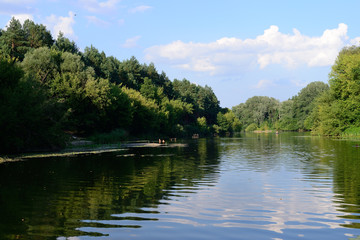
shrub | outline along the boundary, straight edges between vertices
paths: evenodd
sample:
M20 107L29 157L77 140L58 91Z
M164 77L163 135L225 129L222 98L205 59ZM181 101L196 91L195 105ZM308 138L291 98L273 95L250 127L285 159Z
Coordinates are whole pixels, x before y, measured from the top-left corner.
M343 137L360 137L360 127L349 127L351 128L347 128L341 135Z
M108 133L106 133L96 134L91 137L90 136L90 140L94 142L99 144L103 144L116 143L122 141L126 139L128 134L127 133L125 130L121 129L116 129Z
M249 125L245 130L247 132L254 131L258 129L258 128L257 124L253 123Z

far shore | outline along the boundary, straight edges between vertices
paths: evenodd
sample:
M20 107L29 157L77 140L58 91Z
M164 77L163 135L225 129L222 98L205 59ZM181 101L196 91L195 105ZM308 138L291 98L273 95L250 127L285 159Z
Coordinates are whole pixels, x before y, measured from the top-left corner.
M256 131L252 131L255 133L271 133L275 130L254 130Z

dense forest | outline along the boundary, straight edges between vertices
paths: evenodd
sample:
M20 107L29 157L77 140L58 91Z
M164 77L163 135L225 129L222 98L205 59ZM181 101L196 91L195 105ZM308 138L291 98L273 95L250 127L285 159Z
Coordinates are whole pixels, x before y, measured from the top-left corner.
M142 64L134 57L121 61L100 51L93 46L86 47L82 53L75 43L61 34L54 40L46 27L27 19L23 24L13 18L5 30L0 30L0 111L1 141L0 152L5 153L19 152L31 150L60 149L73 136L91 136L104 133L114 137L118 140L130 136L151 136L155 139L161 137L190 136L195 133L205 136L215 133L220 134L240 129L239 123L229 109L220 108L219 102L212 89L207 86L203 87L192 83L186 79L170 81L164 72L159 73L153 64Z
M341 51L330 75L329 85L322 82L312 82L289 100L282 102L270 97L256 96L230 109L220 107L219 101L211 88L197 85L187 80L170 80L164 72L159 73L153 63L143 65L134 57L121 61L112 56L108 56L93 46L86 47L82 53L75 43L60 33L55 40L44 25L27 20L22 25L19 20L13 18L5 29L0 30L0 141L0 153L11 153L42 150L55 150L63 148L72 137L111 136L116 140L132 137L149 136L155 139L161 137L187 137L197 134L208 136L229 134L243 130L311 130L316 133L326 135L337 135L360 133L360 98L360 48L354 47L346 48Z

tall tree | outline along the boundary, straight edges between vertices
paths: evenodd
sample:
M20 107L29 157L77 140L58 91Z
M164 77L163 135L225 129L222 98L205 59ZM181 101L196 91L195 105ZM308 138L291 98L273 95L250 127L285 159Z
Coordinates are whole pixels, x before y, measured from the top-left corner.
M293 131L298 130L297 119L295 118L294 107L294 101L293 99L289 99L280 103L279 114L279 120L277 128L278 129L290 131Z
M146 133L157 132L161 129L160 120L164 118L160 115L159 107L154 100L146 98L139 92L133 89L122 87L122 91L127 95L130 101L132 108L132 113L131 113L133 121L132 122L132 128L131 126L132 133L138 134L142 133L142 134Z
M100 65L101 71L104 78L109 79L110 82L118 84L122 82L121 81L119 71L120 61L115 58L111 56L105 58Z
M28 51L29 47L28 47L25 33L19 20L12 18L9 24L6 29L7 30L2 33L0 40L1 48L1 50L4 54L8 55L12 58L22 61L26 52Z
M55 77L59 73L60 69L59 69L61 61L61 52L53 49L49 49L48 47L41 47L29 52L25 56L25 58L21 64L24 69L26 73L33 75L38 81L44 84Z
M99 77L105 77L105 75L102 71L102 66L101 66L106 60L106 56L104 52L102 52L100 53L98 49L91 45L91 47L86 47L84 52L84 56L85 62L87 66L91 66L95 71L96 76Z
M321 134L330 135L338 135L350 128L355 128L360 127L360 65L360 47L353 46L344 48L339 54L330 74L329 85L330 83L330 89L324 93L318 101L318 105L315 109L314 118L315 119L313 129Z
M144 77L142 69L143 68L137 59L134 56L129 59L122 62L121 63L119 68L119 72L121 80L121 83L130 88L132 88L139 91L140 87L143 82L143 77Z
M50 150L62 145L64 142L63 134L61 130L59 110L56 103L47 97L46 90L36 81L29 77L25 76L20 68L14 64L0 58L0 127L1 131L0 140L1 143L0 148L0 153L12 153L33 150Z
M66 38L62 32L59 32L59 34L55 42L55 48L60 51L63 52L69 52L75 54L79 54L79 49L74 41L71 41L67 38Z
M191 83L186 78L181 81L176 79L173 82L174 94L175 98L178 98L185 102L192 104L194 107L194 121L199 117L205 116L209 124L213 124L216 122L216 118L217 114L220 110L219 102L216 96L210 87L206 86L204 87Z
M51 31L48 31L44 25L40 24L41 25L35 24L32 20L26 19L23 25L23 29L25 34L25 38L27 39L27 43L30 48L37 48L45 46L50 48L54 43L54 41L50 32Z
M250 98L244 103L237 106L233 107L233 111L240 120L244 125L246 127L254 122L258 127L265 122L271 125L275 124L279 117L279 110L280 102L274 98L263 96L255 96Z
M321 94L329 89L329 87L326 83L318 81L310 83L304 88L302 89L301 90L298 95L293 98L293 106L294 118L296 119L297 123L297 129L306 129L304 123L306 119L310 114L314 108L315 106L316 101L315 101Z

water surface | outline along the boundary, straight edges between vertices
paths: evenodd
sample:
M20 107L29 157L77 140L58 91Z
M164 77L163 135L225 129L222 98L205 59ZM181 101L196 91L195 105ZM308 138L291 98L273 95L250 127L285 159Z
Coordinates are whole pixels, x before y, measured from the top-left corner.
M283 133L279 134L244 134L231 138L202 139L187 141L188 147L162 148L135 148L114 152L67 157L52 157L0 164L0 239L54 239L58 240L93 239L261 239L360 239L360 162L360 148L356 147L357 142L317 137L296 133Z

